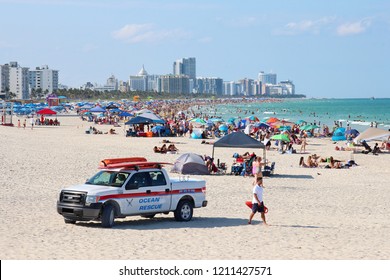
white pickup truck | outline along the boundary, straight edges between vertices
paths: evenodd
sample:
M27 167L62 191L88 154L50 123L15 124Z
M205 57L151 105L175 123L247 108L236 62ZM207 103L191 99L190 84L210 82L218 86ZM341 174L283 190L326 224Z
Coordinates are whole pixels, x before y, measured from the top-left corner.
M100 162L100 171L83 184L62 189L57 204L57 212L63 216L66 223L74 224L78 221L100 220L103 227L113 227L115 218L139 215L152 219L157 213L165 213L174 212L174 216L177 221L190 221L193 215L193 208L206 207L208 202L205 198L206 189L205 180L193 179L182 180L169 178L168 174L161 166L166 163L149 162L144 158L121 158L117 159L107 159Z

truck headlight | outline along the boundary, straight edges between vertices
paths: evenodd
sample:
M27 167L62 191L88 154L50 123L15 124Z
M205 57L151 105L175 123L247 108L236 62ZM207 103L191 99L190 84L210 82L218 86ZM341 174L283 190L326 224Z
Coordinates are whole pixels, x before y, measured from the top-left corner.
M86 205L90 205L91 203L95 203L99 201L100 197L98 196L87 195L86 197L85 204Z

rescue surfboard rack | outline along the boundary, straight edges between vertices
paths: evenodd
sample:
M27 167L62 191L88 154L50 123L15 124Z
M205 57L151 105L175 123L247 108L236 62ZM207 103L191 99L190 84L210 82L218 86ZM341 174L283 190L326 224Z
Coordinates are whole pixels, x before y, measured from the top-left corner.
M163 162L149 162L145 159L147 158L139 157L135 157L131 158L122 158L106 159L102 160L99 164L99 169L113 169L120 168L133 169L137 171L141 169L156 168L161 169L163 165L167 164L172 165L171 163Z

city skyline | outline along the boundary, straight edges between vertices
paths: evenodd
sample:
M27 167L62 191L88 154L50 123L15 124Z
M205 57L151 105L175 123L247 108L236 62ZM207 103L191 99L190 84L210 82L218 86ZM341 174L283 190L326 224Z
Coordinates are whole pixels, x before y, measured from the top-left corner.
M1 13L0 24L5 27L0 30L0 62L18 61L21 66L31 67L46 65L59 70L59 82L70 87L79 87L89 81L103 83L113 73L120 80L126 81L130 75L135 75L143 64L149 73L162 75L172 73L172 62L185 57L195 57L197 61L196 72L197 77L219 77L226 81L234 81L246 78L256 79L260 71L278 74L278 80L292 80L296 86L296 94L304 94L308 97L389 97L390 93L385 84L388 71L390 33L390 5L385 1L355 1L353 7L346 1L316 1L315 5L310 1L247 1L243 3L238 1L165 1L163 6L160 1L122 1L24 0L0 0Z

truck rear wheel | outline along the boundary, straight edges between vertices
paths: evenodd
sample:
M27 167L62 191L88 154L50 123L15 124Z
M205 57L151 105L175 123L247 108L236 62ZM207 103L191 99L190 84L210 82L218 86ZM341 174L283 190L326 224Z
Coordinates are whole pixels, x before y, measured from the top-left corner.
M102 215L101 219L101 223L104 228L111 228L114 224L115 214L115 210L113 205L109 204L104 206Z
M179 202L177 207L174 213L174 216L177 221L184 221L186 222L191 220L193 215L193 206L191 202L187 200L184 200Z

